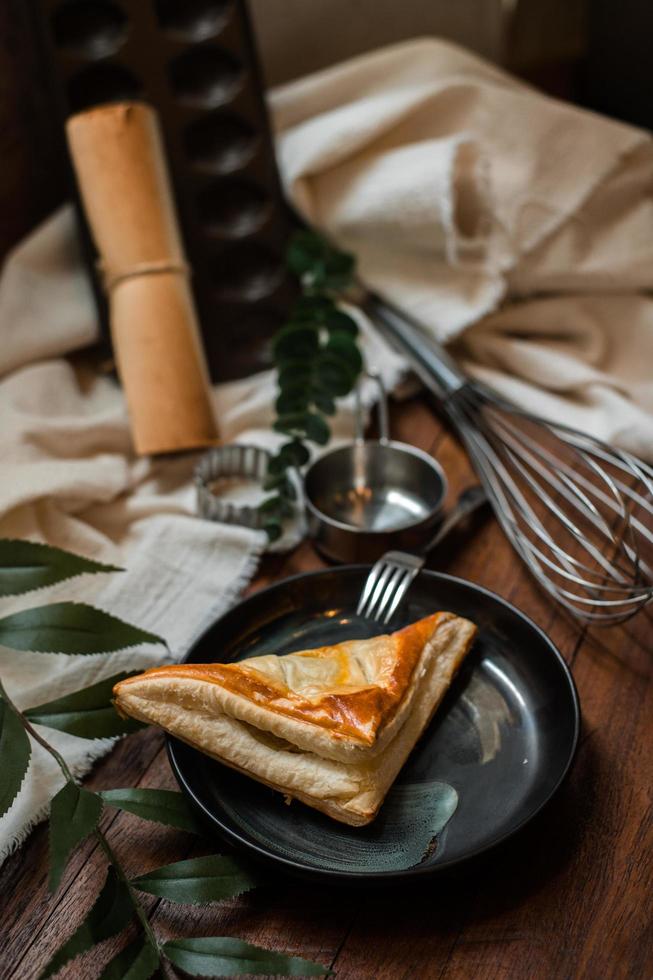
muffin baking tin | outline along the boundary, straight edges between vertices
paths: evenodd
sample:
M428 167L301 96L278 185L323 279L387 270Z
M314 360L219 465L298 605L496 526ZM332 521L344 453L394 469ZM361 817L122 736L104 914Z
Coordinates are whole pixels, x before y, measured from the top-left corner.
M244 0L32 0L36 24L51 67L53 95L62 124L69 114L104 102L144 98L159 114L185 247L193 272L192 281L211 375L215 381L244 376L269 365L269 338L282 322L295 290L284 269L283 254L293 220L281 193L252 30ZM95 276L95 254L78 204L91 275Z

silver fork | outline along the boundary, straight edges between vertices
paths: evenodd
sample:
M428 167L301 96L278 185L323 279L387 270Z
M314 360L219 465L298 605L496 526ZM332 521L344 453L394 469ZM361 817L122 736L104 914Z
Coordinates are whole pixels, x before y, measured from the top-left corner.
M357 614L369 619L384 623L388 622L414 579L423 566L425 561L423 557L414 556L400 551L389 551L376 562L368 575L362 590L357 610Z
M472 486L461 493L455 506L426 547L423 554L419 556L400 551L389 551L382 556L371 569L363 586L357 609L357 615L385 624L389 622L416 576L423 566L428 552L441 542L456 525L480 506L487 499L482 486Z

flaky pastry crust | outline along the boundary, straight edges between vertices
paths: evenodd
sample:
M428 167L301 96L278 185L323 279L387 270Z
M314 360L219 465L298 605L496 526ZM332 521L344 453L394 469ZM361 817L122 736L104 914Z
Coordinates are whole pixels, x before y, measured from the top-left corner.
M396 633L367 640L356 640L279 657L264 656L233 664L177 665L156 668L119 683L114 689L116 707L123 713L157 725L214 758L320 810L341 821L355 825L368 823L376 814L389 787L435 711L472 642L477 628L471 623L450 613L435 613Z

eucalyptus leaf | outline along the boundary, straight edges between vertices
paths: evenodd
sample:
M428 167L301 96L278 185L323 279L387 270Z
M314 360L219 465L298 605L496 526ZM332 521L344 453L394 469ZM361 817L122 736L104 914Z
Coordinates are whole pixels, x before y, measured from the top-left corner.
M287 413L279 416L273 424L273 427L276 431L292 435L302 435L306 433L306 427L309 413L302 411Z
M31 751L30 740L17 714L7 702L0 698L0 768L3 776L0 782L0 818L4 815L10 808L21 787L29 766Z
M51 891L55 891L59 884L71 852L79 843L96 829L103 807L102 800L97 794L88 791L69 781L54 797L51 803L49 828L50 864L49 887Z
M282 499L280 495L276 495L267 499L259 505L259 512L264 515L280 513Z
M306 419L306 434L309 439L319 445L326 445L330 437L330 430L328 425L322 416L315 413L308 413Z
M268 475L264 480L262 485L264 490L268 491L277 490L281 492L287 481L287 477L284 471L283 473Z
M0 643L17 650L45 653L92 654L111 652L144 643L166 644L162 638L131 625L103 611L83 603L60 602L24 610L0 619Z
M341 397L347 395L352 389L356 380L356 374L342 358L332 352L324 351L316 360L314 371L314 383L317 389L333 397Z
M334 400L330 395L320 392L316 392L313 397L313 401L316 407L324 414L332 417L336 411L336 405Z
M340 254L333 256L328 256L322 261L315 262L301 277L302 285L308 290L317 292L324 291L336 293L344 290L351 284L354 267L354 262L352 258L344 254Z
M129 812L141 818L200 835L202 832L183 795L176 791L135 788L126 788L101 791L99 794L107 805Z
M279 390L275 405L276 415L272 429L292 437L269 462L264 489L277 492L260 507L266 533L272 542L282 535L282 519L295 513L291 502L298 495L284 472L291 466L300 468L310 460L310 454L303 440L325 445L330 439L330 429L325 417L336 413L335 399L350 393L362 368L362 359L355 340L358 330L355 319L337 308L335 298L329 294L350 284L356 263L354 257L333 247L323 236L309 230L302 230L293 235L287 250L287 265L301 281L303 294L293 305L290 321L276 335L273 344Z
M282 533L282 524L280 520L274 519L269 519L264 523L263 527L270 541L273 542L279 539Z
M334 251L328 258L325 264L324 273L320 280L316 281L316 285L321 286L332 291L341 291L347 289L351 284L352 279L355 267L355 260L354 256L348 253Z
M235 896L258 885L259 881L255 876L247 871L233 858L222 855L211 855L204 857L198 857L173 863L131 880L131 884L141 891L178 903L198 904L217 901Z
M173 964L192 976L209 977L224 977L248 974L266 974L280 976L295 976L324 975L329 972L326 968L314 962L268 950L235 938L227 937L199 937L186 939L168 940L162 947L163 953Z
M69 939L65 941L49 962L40 976L42 980L55 974L67 963L102 941L122 931L132 917L134 910L128 888L118 877L114 868L110 866L103 886L94 904L80 925Z
M277 382L279 387L282 391L299 383L309 385L312 374L312 365L311 360L294 358L292 359L284 359L283 365L279 370Z
M302 231L295 234L291 240L286 253L286 260L290 269L301 281L305 288L333 290L339 290L345 288L350 284L355 265L354 255L337 250L320 235L310 231Z
M324 263L329 247L323 238L316 233L306 230L295 233L292 237L286 251L286 262L291 271L301 279L306 272L310 272L316 265Z
M349 369L358 375L362 369L363 365L362 356L352 336L344 331L336 331L330 335L326 348L328 352L344 359Z
M277 455L270 458L268 462L267 471L270 476L279 476L283 474L285 478L285 471L287 468L287 462L281 455Z
M289 386L282 390L276 400L275 407L277 414L282 415L288 413L307 410L310 397L310 390L305 384L299 383L293 386Z
M296 499L297 494L293 485L285 473L277 475L267 476L263 484L263 490L276 490L278 494L286 499L292 500Z
M291 435L302 435L321 446L325 446L329 440L329 427L323 418L315 412L292 412L287 415L281 415L273 425L277 432L285 432Z
M335 308L326 318L325 324L330 333L337 332L342 332L352 337L356 337L359 333L359 329L355 320L348 314Z
M121 717L112 705L113 685L139 671L124 671L116 674L106 679L55 700L28 709L23 713L32 722L85 738L98 738L120 736L140 729L144 726L134 719Z
M0 539L0 596L18 595L48 586L85 573L104 573L122 571L122 569L90 560L78 555L47 545L30 541L10 539Z
M142 934L112 958L100 975L99 980L148 980L159 966L159 957L157 951Z
M324 445L329 441L330 431L328 425L322 416L312 412L298 412L280 416L274 424L274 430L295 435L300 433L319 445Z
M273 345L273 356L277 362L292 359L307 359L315 355L319 346L319 337L318 330L312 325L302 323L294 324L290 323L281 329L276 335Z
M306 464L310 458L310 453L306 446L298 440L293 440L282 445L279 451L282 457L290 462L294 466L300 467Z
M291 314L293 320L309 320L314 323L324 324L328 324L329 318L336 309L336 306L333 299L328 296L312 295L300 297L293 306Z

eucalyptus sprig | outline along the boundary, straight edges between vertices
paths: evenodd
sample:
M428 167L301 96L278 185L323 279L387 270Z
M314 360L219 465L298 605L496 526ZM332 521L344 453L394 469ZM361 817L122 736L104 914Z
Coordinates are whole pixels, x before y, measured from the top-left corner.
M292 238L286 256L288 268L299 278L302 294L291 309L288 320L273 338L273 355L277 374L278 394L275 404L276 417L273 429L290 437L270 459L264 489L276 492L260 505L266 532L272 541L281 535L283 519L292 516L295 491L288 474L289 469L303 467L311 457L307 442L325 446L331 435L327 419L335 413L337 399L353 391L363 366L362 356L357 342L358 327L354 319L338 307L338 299L353 281L356 259L350 254L336 249L315 232L301 231Z
M132 732L135 723L119 718L110 701L113 684L129 674L122 673L56 700L20 711L0 680L0 817L10 810L27 774L34 741L55 760L65 781L62 789L52 798L49 823L50 861L49 888L55 892L75 847L92 835L108 860L107 874L95 901L76 930L61 945L39 976L46 979L100 942L122 933L135 917L139 925L138 936L111 959L99 980L147 980L158 968L169 976L175 967L192 976L233 976L242 974L317 975L329 972L320 964L268 950L232 937L212 936L160 940L139 897L139 892L177 903L206 903L233 897L260 884L259 877L232 857L216 854L184 860L129 878L100 824L105 806L121 809L139 817L196 834L202 833L181 793L163 790L130 788L93 792L79 785L63 756L34 725L54 728L88 738L115 736ZM0 643L16 651L55 652L79 655L111 652L144 642L166 644L161 638L85 604L65 602L31 608L0 619ZM114 567L92 562L70 553L32 542L0 540L0 595L13 597L81 574L120 571Z

